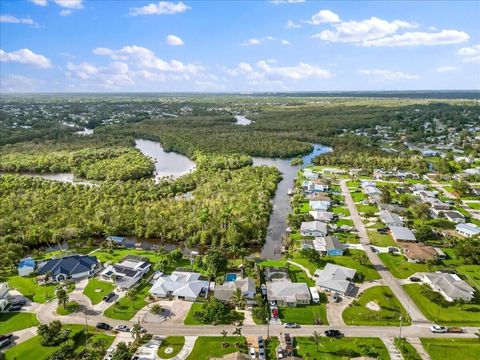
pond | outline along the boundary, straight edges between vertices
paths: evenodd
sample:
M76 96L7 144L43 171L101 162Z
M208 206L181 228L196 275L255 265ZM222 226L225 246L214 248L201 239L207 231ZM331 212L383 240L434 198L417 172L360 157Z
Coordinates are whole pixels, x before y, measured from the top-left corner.
M158 183L159 179L167 177L173 178L177 178L190 172L195 168L195 163L183 155L173 152L166 152L159 142L137 139L136 142L136 148L140 150L143 154L152 158L155 162L155 179Z
M253 121L248 119L244 116L240 115L235 115L236 121L237 119L236 125L242 125L244 126L249 125L255 121Z

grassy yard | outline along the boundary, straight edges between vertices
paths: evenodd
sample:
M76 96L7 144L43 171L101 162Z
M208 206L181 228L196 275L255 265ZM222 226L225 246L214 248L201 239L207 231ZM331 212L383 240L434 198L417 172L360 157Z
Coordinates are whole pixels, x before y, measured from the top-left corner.
M474 360L478 359L480 352L480 341L477 339L468 339L454 338L447 339L443 338L422 338L421 341L423 346L430 356L432 360L457 359L466 360Z
M226 347L223 346L224 339L221 335L217 337L198 337L196 341L193 349L189 356L185 360L209 360L213 357L218 357L220 358L227 354L233 353L239 351L235 344L240 340L236 337L231 336L227 336L225 340L228 346ZM242 337L241 341L245 341ZM221 331L219 328L219 334Z
M351 195L354 202L357 203L362 201L366 199L366 195L364 193L360 192L351 192Z
M340 242L345 243L359 243L359 239L358 236L352 233L337 232L332 235L336 236L339 240Z
M361 264L356 261L350 256L326 256L325 258L328 262L347 267L352 268L357 270L357 272L362 273L365 277L365 281L370 281L380 279L380 276L376 270L370 262L365 264ZM361 252L361 250L350 250L350 253L353 254L356 252Z
M346 216L350 216L350 211L345 207L334 206L332 209L332 212L335 214L344 214Z
M136 297L134 301L131 300L126 296L119 299L116 304L112 305L105 310L104 315L110 318L114 319L125 320L129 320L133 318L138 311L144 307L147 303L144 298L148 295L148 291L150 288L150 284L143 282L136 289L138 292Z
M382 234L375 230L371 231L368 231L368 236L371 243L376 246L382 247L397 246L397 245L390 235L388 235Z
M290 322L294 322L298 324L305 325L316 325L316 319L320 320L324 324L328 324L326 312L326 304L316 304L314 305L305 305L294 307L279 307L279 316L283 323Z
M194 318L194 314L196 311L200 311L202 307L202 304L200 303L193 303L191 307L184 320L184 324L187 325L202 325L204 324Z
M472 209L475 210L480 210L480 202L476 201L475 202L469 201L470 202L466 202L464 203Z
M7 279L2 279L2 281L8 281L9 286L19 291L23 295L32 301L40 303L44 303L49 300L55 297L55 288L59 285L38 285L35 277L30 277L12 276Z
M162 341L157 353L158 356L163 359L169 359L175 356L180 352L183 347L185 343L185 338L182 336L169 336ZM174 350L170 353L168 354L164 351L168 348L172 348Z
M343 219L338 219L335 223L336 225L340 227L341 226L354 226L353 220L349 219L345 219L341 218Z
M289 274L292 281L292 282L301 283L306 283L309 287L311 286L315 286L315 281L314 281L308 277L304 271L298 267L294 265L290 264L289 269Z
M371 213L373 214L378 212L378 208L376 206L372 205L361 205L357 204L354 206L356 206L359 213Z
M400 324L399 316L402 316L404 325L410 325L410 320L405 310L388 287L386 286L376 286L366 290L360 297L345 309L342 315L344 322L348 325L365 325L369 326L382 325L389 325L396 326ZM374 302L380 307L379 311L372 310L366 307L369 302Z
M80 308L80 304L74 301L70 301L69 303L68 301L65 307L61 306L58 306L56 311L58 315L62 315L63 316L71 314L79 310Z
M397 348L401 353L404 359L411 360L422 360L421 356L418 353L414 347L404 338L400 338L397 337L394 339L394 343Z
M19 330L35 326L37 326L39 323L34 313L20 312L13 312L9 313L0 313L0 334L8 333Z
M368 356L383 360L389 360L390 358L387 350L382 341L378 338L342 338L338 339L322 337L317 352L317 347L311 337L295 337L295 341L296 347L295 354L304 358L319 360L341 360L355 357Z
M6 360L41 360L46 359L60 347L45 347L40 344L40 336L34 336L34 337L11 348L5 351ZM75 353L79 353L84 348L85 342L84 325L65 325L64 327L72 330L69 337L75 341ZM105 343L105 349L109 347L114 340L114 336L109 336L93 328L89 328L89 343L97 339L102 339Z
M104 281L94 278L89 280L89 281L86 287L84 288L83 293L85 295L91 300L92 304L96 304L100 303L103 299L103 297L114 290L115 286L112 282Z
M408 262L406 258L402 255L396 255L385 253L379 254L379 256L385 265L393 275L397 278L403 279L407 278L413 274L417 272L428 272L429 270L426 264Z
M456 304L446 307L442 307L438 304L431 301L422 293L422 288L428 285L413 284L404 285L404 288L414 302L428 319L434 322L445 325L472 326L480 326L480 305L474 305L466 304L462 305Z

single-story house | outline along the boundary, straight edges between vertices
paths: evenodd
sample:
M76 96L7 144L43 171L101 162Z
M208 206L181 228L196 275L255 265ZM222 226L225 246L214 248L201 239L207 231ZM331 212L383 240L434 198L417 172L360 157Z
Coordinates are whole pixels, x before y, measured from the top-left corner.
M19 276L27 276L31 274L35 271L36 265L36 261L30 257L29 258L25 258L21 260L20 261L18 267L17 266Z
M103 280L112 281L119 287L123 289L129 289L137 284L141 279L150 269L151 265L147 259L134 256L126 256L120 263L107 266L100 274L100 276Z
M312 179L316 179L318 178L318 174L313 172L311 169L307 168L303 170L303 174L305 178L312 180Z
M396 226L392 226L391 228L390 226L390 231L393 238L396 242L413 242L417 241L415 236L411 230L409 228L401 226L400 227Z
M307 247L309 246L304 246L307 242L311 242L313 248L317 251L323 255L336 256L342 256L344 252L344 248L343 244L339 241L337 237L333 236L328 236L324 237L318 237L313 240L306 240L302 241L302 247Z
M381 191L375 186L368 186L364 187L364 192L365 194L370 196L371 195L376 195L381 193Z
M327 200L310 200L309 202L309 206L311 210L322 211L326 211L330 208L331 204L331 201Z
M38 275L43 276L49 275L49 281L57 282L69 279L77 279L89 276L95 273L99 266L99 262L95 256L83 255L72 255L59 258L46 260L38 265L39 268Z
M387 210L381 210L380 213L380 218L383 223L387 226L389 227L394 226L399 227L403 226L403 221L400 217L400 216Z
M296 306L302 304L309 304L311 300L311 295L308 287L306 283L294 283L289 280L279 280L281 281L268 282L266 283L267 291L267 297L269 301L274 301L280 306Z
M460 223L456 225L456 230L459 235L469 238L476 235L480 234L480 227L475 224L471 223Z
M230 302L234 293L237 288L241 289L242 293L246 300L247 304L252 304L255 302L256 288L254 279L247 277L248 278L239 279L234 281L230 281L226 282L222 285L216 285L214 289L214 297L219 300L223 302Z
M361 187L365 189L367 187L376 187L376 183L372 181L365 180L361 180Z
M323 270L317 269L315 273L316 278L317 276L316 285L320 290L327 291L337 293L344 295L348 294L351 290L352 286L352 282L357 270L329 263L328 262Z
M413 195L419 197L422 201L427 202L429 202L430 199L435 198L438 196L438 191L420 190L415 190L414 192L413 190Z
M474 296L475 289L474 289L464 281L458 277L458 275L446 273L434 272L436 273L424 273L424 281L435 291L439 292L446 300L451 302L457 300L461 299L464 301L468 302L472 300Z
M413 242L402 242L400 245L404 255L410 262L424 262L428 260L433 260L437 258L438 253L434 247Z
M308 180L303 182L302 187L305 193L311 193L324 192L328 191L328 185L322 184L318 184L314 182Z
M194 301L201 295L207 294L209 287L209 281L201 280L200 279L201 274L192 272L187 272L175 271L170 275L163 275L159 277L149 291L150 294L159 298L165 298L171 296L181 300Z
M447 254L440 248L438 247L434 247L435 250L437 254L436 257L436 259L443 260L447 258Z
M449 203L443 202L441 200L434 198L428 198L426 202L430 203L433 209L440 210L448 210L452 207L451 206Z
M332 221L334 217L334 213L333 212L323 211L309 211L309 214L317 221L327 222L331 222Z
M455 223L465 223L465 216L458 211L454 210L444 210L436 209L432 208L430 212L434 218L438 218L442 216L443 216L448 220Z
M300 234L303 236L325 237L328 233L328 229L327 226L328 225L323 222L317 221L313 221L309 222L302 222L300 229Z

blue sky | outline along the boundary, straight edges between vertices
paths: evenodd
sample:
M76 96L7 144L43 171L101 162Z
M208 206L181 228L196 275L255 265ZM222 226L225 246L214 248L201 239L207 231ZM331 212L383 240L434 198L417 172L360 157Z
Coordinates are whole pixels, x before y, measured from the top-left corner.
M454 89L480 89L480 2L476 1L307 1L297 0L259 1L172 1L2 0L0 11L0 71L2 92L161 91L312 91Z

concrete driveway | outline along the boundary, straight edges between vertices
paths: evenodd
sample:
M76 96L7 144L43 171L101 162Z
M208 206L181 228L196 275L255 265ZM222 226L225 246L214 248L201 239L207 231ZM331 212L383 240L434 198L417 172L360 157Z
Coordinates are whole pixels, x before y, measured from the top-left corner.
M183 324L184 320L190 309L192 305L192 302L179 300L174 300L170 301L166 300L162 300L149 304L137 313L136 318L140 317L141 320L146 323L152 323L175 324ZM162 314L153 314L149 311L154 304L160 305L164 310Z

